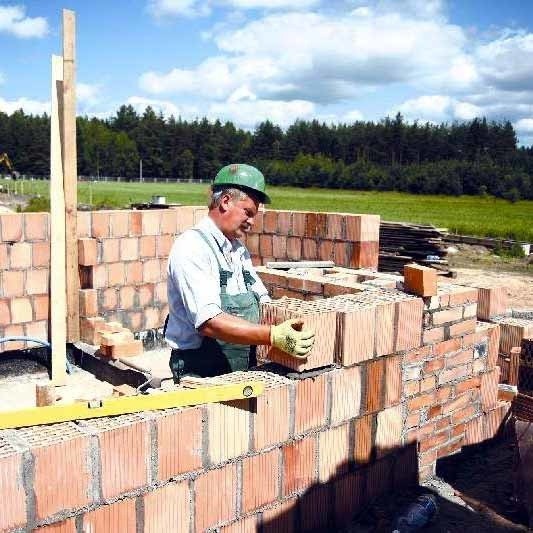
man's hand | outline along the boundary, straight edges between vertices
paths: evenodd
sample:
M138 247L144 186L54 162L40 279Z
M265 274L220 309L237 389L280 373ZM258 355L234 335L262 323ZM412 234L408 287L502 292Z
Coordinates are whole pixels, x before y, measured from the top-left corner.
M315 334L313 330L309 329L302 329L303 323L302 319L292 319L284 322L278 325L271 326L270 337L271 345L285 352L293 357L300 359L305 359L313 346Z

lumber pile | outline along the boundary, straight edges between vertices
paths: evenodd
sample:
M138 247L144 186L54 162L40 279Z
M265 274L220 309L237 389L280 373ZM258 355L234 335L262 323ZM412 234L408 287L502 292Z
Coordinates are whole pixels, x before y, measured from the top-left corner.
M446 248L443 238L443 233L433 226L399 222L390 222L382 221L380 225L379 254L379 271L394 272L402 272L405 264L414 262L447 271Z

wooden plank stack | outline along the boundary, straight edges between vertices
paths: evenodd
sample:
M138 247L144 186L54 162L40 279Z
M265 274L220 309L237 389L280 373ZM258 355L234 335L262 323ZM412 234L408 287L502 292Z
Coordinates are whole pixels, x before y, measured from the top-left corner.
M442 232L433 226L399 222L390 222L382 221L380 225L379 256L379 271L402 272L405 264L413 262L442 269L447 267L446 254L446 246L444 242ZM438 261L427 257L439 257Z

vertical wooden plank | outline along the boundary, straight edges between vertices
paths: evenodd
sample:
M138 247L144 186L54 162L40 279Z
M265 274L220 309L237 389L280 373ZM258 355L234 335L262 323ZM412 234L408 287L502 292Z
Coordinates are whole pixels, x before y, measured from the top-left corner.
M67 342L75 342L80 339L79 324L79 286L78 263L77 234L77 164L76 131L75 36L75 15L74 11L63 9L63 120L62 124L63 160L63 174L65 197L66 223L66 270L67 292Z
M62 130L61 126L63 107L63 59L59 56L52 56L51 120L50 163L50 214L51 234L50 241L51 245L50 282L52 367L52 382L57 385L64 384L66 380L66 299L65 260L65 205L63 180L62 144L61 140Z

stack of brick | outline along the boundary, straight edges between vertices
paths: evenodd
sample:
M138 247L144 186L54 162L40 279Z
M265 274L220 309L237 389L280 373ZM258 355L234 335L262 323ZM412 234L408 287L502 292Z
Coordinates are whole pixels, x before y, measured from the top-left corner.
M25 214L1 214L0 219L0 337L27 336L43 340L48 340L49 316L49 274L50 252L48 215L44 213L29 213ZM25 342L16 341L0 344L0 351L22 349L28 346Z
M348 214L266 210L258 213L252 233L247 236L246 243L255 264L264 264L269 261L332 260L338 265L354 268L371 268L377 270L379 250L379 233L380 217L376 215L356 215Z
M434 474L437 459L459 451L463 446L480 442L494 436L509 409L508 403L498 401L499 368L497 362L499 339L499 329L496 325L477 322L477 289L450 285L439 286L437 295L425 299L423 346L405 353L402 358L403 378L403 393L406 406L405 441L418 443L420 475L423 479Z
M400 397L401 371L396 355L376 359L376 368L357 366L334 369L312 378L293 380L267 372L235 373L215 380L219 382L241 382L256 378L265 382L266 392L257 399L131 415L7 431L0 433L0 491L6 503L0 515L0 530L33 529L40 531L112 530L119 522L121 531L149 530L154 531L203 531L207 530L236 531L261 528L268 531L343 527L371 499L416 481L416 458L413 448L400 449L402 428Z

